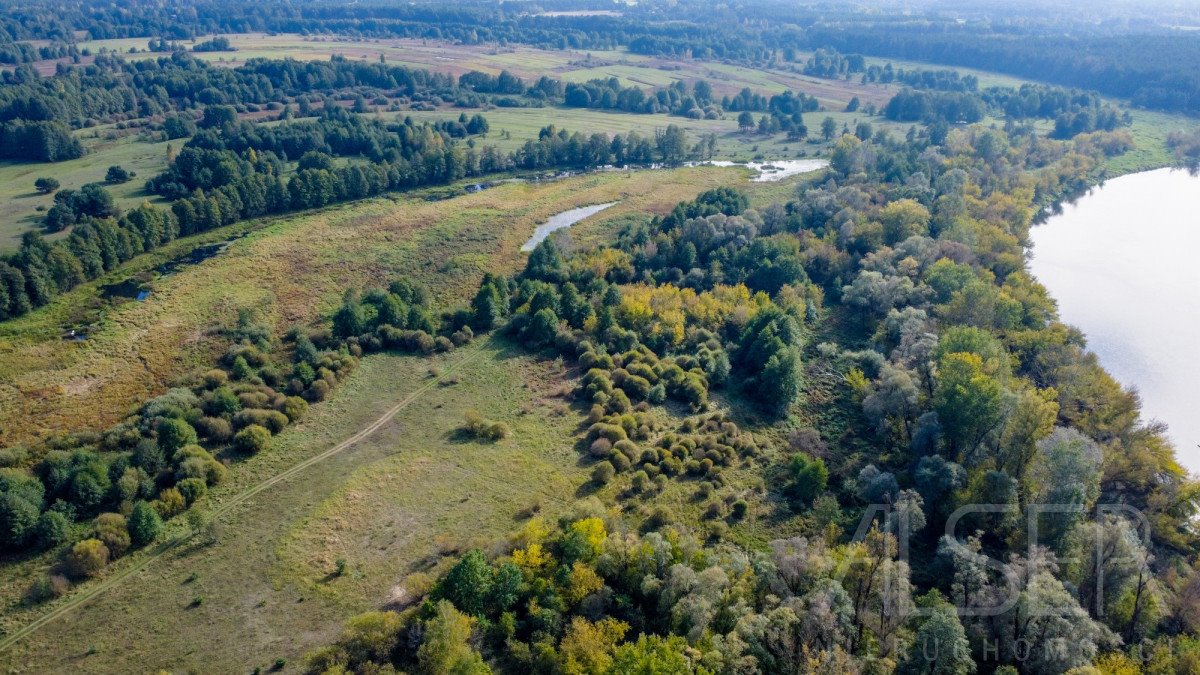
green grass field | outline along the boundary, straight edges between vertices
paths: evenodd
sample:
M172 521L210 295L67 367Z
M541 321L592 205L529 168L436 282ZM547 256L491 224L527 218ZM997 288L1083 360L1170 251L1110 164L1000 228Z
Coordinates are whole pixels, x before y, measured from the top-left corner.
M121 208L135 207L144 200L157 201L157 197L144 192L144 181L165 169L167 143L146 143L131 135L112 139L107 138L111 132L102 128L81 130L77 134L88 149L88 154L78 159L54 163L0 162L0 254L15 249L23 232L40 227L44 212L37 208L47 209L53 205L53 196L38 194L33 187L35 179L43 176L56 178L64 189L77 189L86 183L103 182L108 166L119 165L137 173L137 177L127 183L105 186L113 195ZM173 141L176 148L181 147L183 140Z
M1129 129L1134 139L1136 147L1131 151L1109 160L1108 165L1110 174L1117 175L1152 169L1170 165L1177 162L1165 145L1166 137L1173 131L1195 132L1200 129L1200 120L1152 111L1132 110L1133 124Z
M859 121L868 122L875 128L903 136L911 125L906 123L895 123L878 116L870 116L860 113L831 112L809 113L805 118L811 138L801 141L788 141L785 134L763 135L739 132L735 115L717 120L694 120L679 116L624 113L577 108L496 108L484 112L490 123L490 131L482 144L492 144L505 151L517 150L527 139L536 139L540 129L549 124L574 132L612 134L633 131L652 138L655 131L672 124L682 127L693 142L710 133L718 135L714 159L745 161L760 159L789 159L808 156L825 156L829 145L819 138L819 126L826 116L834 118L840 131L844 128L852 132ZM464 110L448 109L433 111L406 111L395 114L421 120L456 119ZM500 138L503 131L509 131L510 138Z

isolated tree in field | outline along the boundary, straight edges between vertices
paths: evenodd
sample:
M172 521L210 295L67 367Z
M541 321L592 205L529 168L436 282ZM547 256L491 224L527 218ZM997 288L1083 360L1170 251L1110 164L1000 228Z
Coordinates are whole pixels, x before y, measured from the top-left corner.
M824 140L828 141L832 139L836 133L837 129L837 122L831 117L827 117L822 121L821 128L821 132Z
M742 132L748 132L753 130L756 125L753 114L749 110L740 112L737 120L739 128Z
M36 191L42 194L49 194L59 189L60 185L59 181L57 179L49 177L40 177L35 180L34 185Z
M860 99L856 96L851 99L846 107L845 112L849 112L852 113L857 111L860 107Z
M116 184L127 182L137 175L136 173L129 171L119 165L109 166L105 176L105 182Z

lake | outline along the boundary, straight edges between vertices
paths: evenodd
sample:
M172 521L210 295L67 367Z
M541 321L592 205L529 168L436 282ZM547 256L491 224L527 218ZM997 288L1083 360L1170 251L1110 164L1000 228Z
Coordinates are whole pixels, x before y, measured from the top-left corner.
M1086 332L1089 347L1109 372L1124 385L1139 389L1143 402L1143 418L1167 422L1180 462L1194 473L1200 473L1200 358L1195 357L1200 333L1200 265L1196 264L1200 245L1200 178L1180 170L1162 169L1115 178L1089 192L1033 228L1031 234L1033 256L1030 268L1058 302L1062 320Z

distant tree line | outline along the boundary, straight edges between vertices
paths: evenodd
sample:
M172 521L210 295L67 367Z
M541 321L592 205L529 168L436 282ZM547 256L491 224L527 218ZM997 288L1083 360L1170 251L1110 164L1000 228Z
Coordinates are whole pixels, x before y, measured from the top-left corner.
M1019 87L990 87L982 91L905 88L895 95L884 108L884 115L891 120L954 123L974 123L990 113L1015 121L1037 118L1053 119L1055 123L1053 137L1063 139L1094 131L1111 131L1132 122L1130 115L1103 101L1098 94L1046 85L1026 84Z
M44 221L48 232L72 229L66 238L50 243L34 232L26 233L16 253L0 259L0 320L20 316L85 281L96 278L141 252L152 250L173 239L214 229L248 218L324 206L328 204L512 169L587 168L609 164L678 163L712 156L715 137L691 141L681 128L671 124L651 139L635 134L610 136L597 133L590 136L549 128L510 156L489 145L480 150L457 143L451 131L459 126L487 129L483 117L421 124L409 118L394 124L364 118L334 106L315 119L267 127L238 121L230 109L210 108L205 112L210 124L183 147L167 170L146 183L149 189L174 200L168 210L146 204L122 214L109 194L99 183L57 192ZM285 180L286 161L297 161L297 170Z
M844 55L836 50L817 49L806 61L802 71L804 74L833 79L857 73L861 73L866 69L865 58L859 54Z
M478 0L447 4L398 5L372 1L337 7L309 1L284 5L241 5L225 0L208 0L190 5L187 13L146 0L114 8L96 0L74 3L44 0L27 6L10 8L0 16L0 54L11 63L26 63L43 53L15 41L39 39L52 42L45 55L70 54L78 30L91 39L142 37L178 41L219 33L272 32L340 34L351 37L402 37L444 40L467 44L528 44L546 48L610 49L622 46L637 54L761 63L794 61L798 49L821 50L803 66L809 72L827 77L862 72L862 54L915 60L996 71L1131 99L1135 104L1158 109L1200 113L1200 77L1191 66L1200 61L1200 47L1190 35L1155 30L1037 21L998 26L991 22L958 23L935 16L842 13L831 17L815 7L762 2L740 4L736 8L708 3L641 3L623 8L620 16L546 16Z
M1200 113L1200 75L1193 65L1200 61L1200 45L1192 36L1181 34L1067 36L1060 33L1050 38L1035 34L1020 36L992 33L987 28L940 25L936 29L915 22L911 25L849 26L815 26L806 32L809 43L854 50L870 54L989 70L1075 87L1093 89L1107 95L1128 98L1139 106L1195 114Z
M957 70L947 69L896 69L890 62L882 65L868 65L861 78L861 82L866 83L878 82L884 84L901 83L914 89L923 89L966 92L978 90L978 78L973 75L961 75Z
M180 51L167 56L130 63L112 56L98 56L92 65L67 69L52 77L39 77L27 66L5 75L8 86L0 88L0 121L52 122L76 128L105 121L154 116L209 106L232 105L239 106L281 103L297 95L358 88L382 89L395 96L416 97L444 95L453 98L454 78L422 70L377 63L353 62L336 56L328 61L301 62L290 60L253 59L236 69L213 67Z

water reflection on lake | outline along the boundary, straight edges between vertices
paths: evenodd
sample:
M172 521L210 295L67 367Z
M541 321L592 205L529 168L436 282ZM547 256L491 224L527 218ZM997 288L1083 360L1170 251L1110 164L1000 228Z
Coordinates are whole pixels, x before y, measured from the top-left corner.
M1032 230L1033 257L1030 268L1058 301L1062 319L1086 332L1089 348L1096 352L1105 368L1122 384L1138 388L1143 399L1143 417L1167 422L1181 463L1200 474L1200 359L1196 355L1200 326L1200 178L1178 170L1163 169L1120 177L1106 182Z

